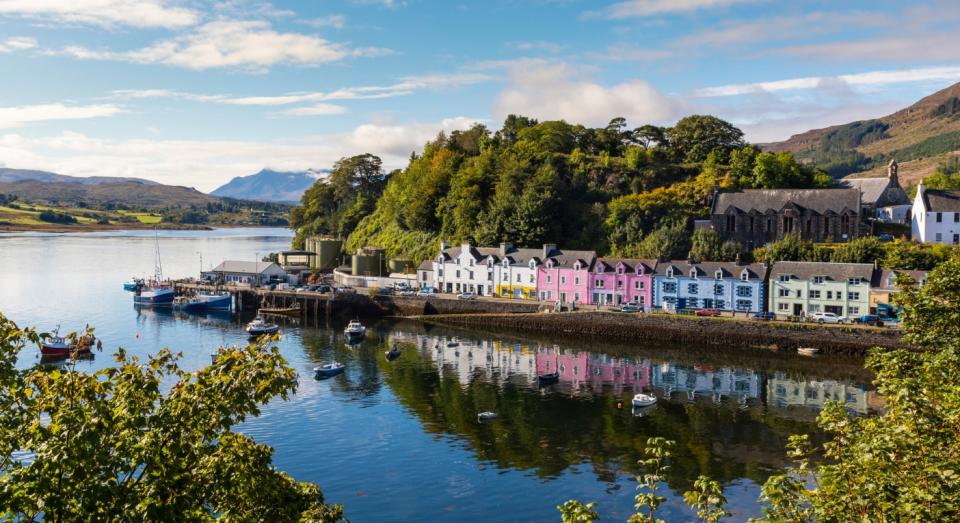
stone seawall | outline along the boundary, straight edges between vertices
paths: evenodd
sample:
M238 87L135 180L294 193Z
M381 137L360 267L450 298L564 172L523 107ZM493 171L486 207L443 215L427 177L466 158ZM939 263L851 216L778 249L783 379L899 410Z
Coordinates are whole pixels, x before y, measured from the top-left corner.
M676 344L693 343L701 345L763 348L792 351L799 347L817 347L825 354L863 356L872 347L896 348L904 346L899 330L853 326L827 326L714 318L681 317L670 315L631 315L609 312L578 312L559 314L459 314L428 316L420 318L423 322L483 329L494 331L506 329L603 337L640 342L671 342Z

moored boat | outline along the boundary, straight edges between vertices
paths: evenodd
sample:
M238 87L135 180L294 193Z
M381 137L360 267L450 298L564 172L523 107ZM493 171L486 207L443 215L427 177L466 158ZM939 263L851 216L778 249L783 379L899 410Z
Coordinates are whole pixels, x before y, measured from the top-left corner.
M546 373L538 375L538 383L541 385L547 385L552 384L558 382L560 377L559 372L554 372L550 373Z
M200 292L196 297L199 302L203 304L206 310L230 310L232 306L232 296L226 292Z
M252 337L256 337L267 334L273 334L279 331L279 326L265 321L259 316L246 325L245 331Z
M390 350L385 352L385 356L388 361L394 360L400 357L402 353L398 347L395 344Z
M315 378L320 379L331 377L341 373L345 370L345 364L334 361L314 368Z
M810 356L817 355L820 351L820 349L812 347L801 347L797 349L798 354L806 356Z
M657 402L657 397L653 395L643 393L639 393L633 396L632 403L633 407L647 407L653 405Z
M135 290L133 298L135 304L146 305L169 305L173 303L175 297L173 288L172 287L155 284L150 286L142 286Z
M45 356L69 356L74 350L74 344L67 339L55 334L51 336L44 337L41 341L41 354Z
M478 413L478 421L482 422L496 419L499 416L495 412L486 411Z
M295 317L299 317L301 314L301 309L299 305L292 307L263 307L259 308L259 312L263 314L268 314L283 315Z
M131 278L131 280L123 283L123 289L126 291L134 291L140 286L144 285L144 280L140 278Z
M361 324L358 320L351 320L348 324L344 330L344 334L349 338L355 340L364 337L366 331L366 327Z

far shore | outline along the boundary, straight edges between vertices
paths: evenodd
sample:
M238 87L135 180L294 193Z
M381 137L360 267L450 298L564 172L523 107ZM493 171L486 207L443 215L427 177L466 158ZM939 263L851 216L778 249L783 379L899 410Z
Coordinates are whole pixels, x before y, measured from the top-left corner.
M208 231L224 228L284 228L284 226L274 225L246 224L195 224L159 223L152 224L148 223L117 223L105 224L87 223L64 225L66 224L52 224L46 225L0 224L0 232L36 232L59 233L136 230L151 230L156 228L162 230L185 230Z

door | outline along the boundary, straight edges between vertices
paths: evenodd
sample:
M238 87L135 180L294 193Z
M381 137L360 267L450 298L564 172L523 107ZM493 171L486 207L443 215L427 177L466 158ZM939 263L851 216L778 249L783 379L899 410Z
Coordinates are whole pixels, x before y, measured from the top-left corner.
M803 313L803 309L802 304L797 303L793 305L793 315L795 316L799 316Z
M515 288L513 291L513 297L518 299L521 298L522 298L522 289L520 288Z

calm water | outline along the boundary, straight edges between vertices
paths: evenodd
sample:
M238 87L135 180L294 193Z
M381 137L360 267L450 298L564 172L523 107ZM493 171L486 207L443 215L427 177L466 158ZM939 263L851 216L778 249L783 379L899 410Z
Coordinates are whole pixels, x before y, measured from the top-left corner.
M813 421L825 396L845 401L851 410L868 414L876 399L858 362L804 358L767 352L603 343L594 339L534 338L514 333L489 334L424 326L410 322L378 322L360 347L344 345L341 324L306 327L285 324L281 350L302 377L298 392L290 401L269 403L261 416L239 429L276 448L275 464L298 479L318 482L330 501L343 503L352 521L558 521L555 506L570 498L597 501L607 521L624 521L632 509L637 458L647 437L660 435L678 442L667 485L669 499L662 516L671 521L692 518L680 495L700 473L722 481L736 522L758 514L759 484L785 465L783 446L791 433L809 433L818 438ZM0 311L21 325L76 331L89 322L108 348L119 346L143 356L165 346L183 351L185 368L202 366L218 346L246 342L241 319L229 315L191 316L160 310L136 310L120 284L133 275L152 274L155 242L152 232L115 232L67 235L0 235ZM206 268L224 259L250 260L289 246L290 232L282 229L232 229L203 232L161 232L159 242L166 276L196 276L202 264ZM632 412L628 402L634 391L651 388L664 399L650 412ZM349 365L346 374L324 381L312 380L312 367L333 357ZM561 383L539 389L536 374L560 369ZM392 342L399 342L404 355L388 364L382 353ZM110 365L108 354L97 354L96 360L79 363L82 370ZM479 425L475 414L488 410L500 413L496 421ZM34 364L39 357L29 352L22 365ZM455 337L460 346L446 346Z

